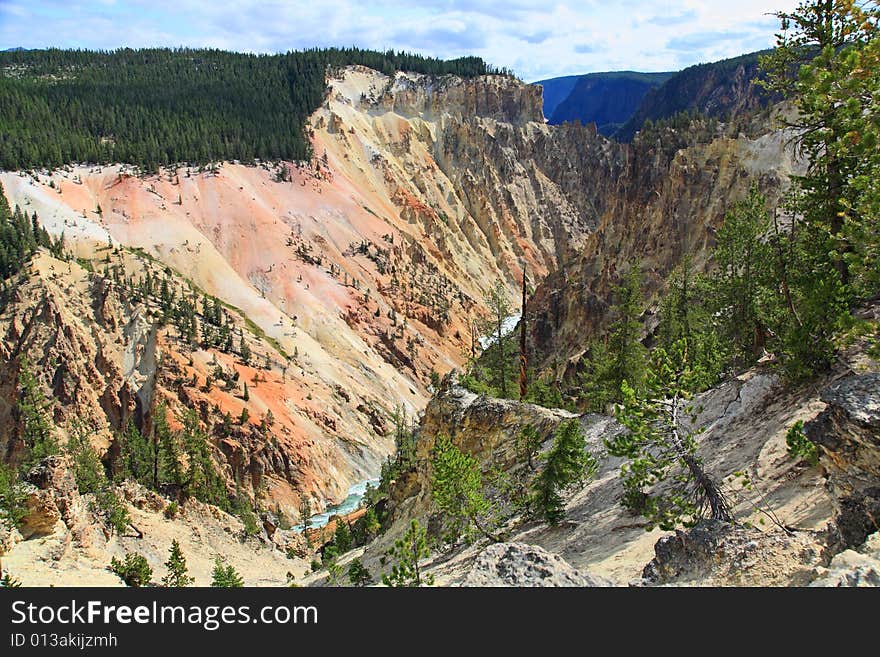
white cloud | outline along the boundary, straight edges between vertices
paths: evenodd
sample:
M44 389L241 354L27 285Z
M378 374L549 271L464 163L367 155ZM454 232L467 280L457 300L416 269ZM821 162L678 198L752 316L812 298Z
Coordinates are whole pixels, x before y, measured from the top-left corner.
M238 0L234 4L212 0L104 0L72 4L61 0L0 0L0 49L19 46L101 48L186 45L215 47L252 52L275 52L330 45L404 49L442 57L478 54L494 65L511 68L526 80L593 71L625 69L652 71L678 69L691 64L733 56L771 45L776 22L767 12L792 9L797 0L776 0L770 10L765 0L737 0L734 11L730 2L683 0L642 0L558 2L549 0L427 0L420 2L381 0L365 5L357 0L261 0Z

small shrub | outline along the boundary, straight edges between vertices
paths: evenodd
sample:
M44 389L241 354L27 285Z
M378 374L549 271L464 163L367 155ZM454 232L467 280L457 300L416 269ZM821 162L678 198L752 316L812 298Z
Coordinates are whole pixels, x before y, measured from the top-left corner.
M373 577L360 560L356 558L350 564L348 570L348 578L352 585L358 587L363 587L373 583Z
M338 548L335 544L330 544L323 550L322 557L322 565L326 566L331 563L334 563L339 556L340 552Z
M788 431L786 437L787 452L789 456L795 459L801 459L813 466L818 465L819 459L818 449L817 445L809 440L804 431L804 421L798 421Z
M27 513L26 502L27 497L23 491L14 470L0 462L0 520L4 520L11 526L18 528Z
M179 504L175 501L171 501L165 508L163 512L164 517L169 520L172 520L176 518L180 510Z
M5 572L0 579L0 588L17 588L21 587L21 582L16 578L12 576L9 572Z
M152 571L145 557L137 553L127 552L123 561L118 560L114 557L111 559L110 570L119 577L130 587L142 587L149 584L152 576Z
M125 503L109 488L105 488L97 493L94 501L91 506L91 510L101 516L110 528L120 535L124 532L131 520Z
M232 565L227 565L221 557L217 556L215 562L212 572L212 587L233 588L241 588L245 585L242 578Z

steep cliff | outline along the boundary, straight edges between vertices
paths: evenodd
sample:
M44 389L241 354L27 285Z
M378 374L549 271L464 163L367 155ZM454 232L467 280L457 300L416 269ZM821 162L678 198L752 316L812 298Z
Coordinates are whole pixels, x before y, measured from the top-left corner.
M635 261L640 260L649 297L661 289L669 272L689 253L698 269L707 265L715 234L731 204L744 197L752 185L758 185L773 206L787 187L789 174L803 171L803 164L793 155L787 134L771 131L758 138L720 136L706 141L694 141L703 123L697 122L688 130L641 135L631 146L605 146L618 157L592 163L592 177L583 185L595 199L585 198L581 203L593 209L593 229L586 238L579 254L566 261L539 286L529 306L534 363L538 368L556 366L557 374L580 356L594 331L604 326L611 292L623 273Z
M540 367L578 355L591 329L601 325L608 294L618 274L636 255L642 257L655 288L685 250L704 255L725 209L755 181L772 194L795 167L782 135L771 133L756 140L668 133L623 146L603 139L591 126L545 126L539 88L497 75L468 79L397 73L393 78L362 67L347 67L330 79L325 101L307 124L317 158L312 162L250 167L228 163L204 170L182 167L141 178L125 167L69 167L52 172L0 173L9 201L39 215L41 223L85 259L100 260L105 244L136 249L180 275L180 285L193 285L236 309L282 374L273 413L278 418L288 406L309 418L300 432L304 446L327 439L338 448L318 452L315 481L306 485L324 499L338 498L350 483L374 473L391 446L381 433L396 405L414 412L426 403L431 370L443 373L460 364L471 345L474 321L484 310L484 294L496 278L504 281L513 300L524 263L535 284L549 275L532 304L534 361ZM118 350L105 358L115 370L93 388L117 396L126 377L132 379L124 394L142 405L153 384L133 355ZM128 416L107 399L98 422L104 435ZM152 344L151 327L135 323L127 329L130 339ZM296 371L309 382L303 388L287 375ZM17 347L14 331L7 343L10 355ZM91 381L97 375L84 371L76 380Z

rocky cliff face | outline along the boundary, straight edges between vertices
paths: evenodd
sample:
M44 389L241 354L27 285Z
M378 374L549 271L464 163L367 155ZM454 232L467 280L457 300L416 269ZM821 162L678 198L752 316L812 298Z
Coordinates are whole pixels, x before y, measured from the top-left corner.
M422 115L427 121L444 117L460 120L470 120L474 118L486 118L501 123L520 125L530 122L542 123L544 119L541 89L528 85L523 85L506 77L496 76L487 76L465 79L452 76L437 78L425 75L400 73L388 80L376 97L366 99L385 111L408 117ZM374 77L375 73L362 67L351 67L344 72L344 76L359 73Z
M577 166L569 167L570 176L577 177L576 171L591 167L591 179L582 181L578 205L592 209L592 228L576 256L563 262L538 289L529 306L534 363L539 367L557 365L557 373L580 356L593 332L604 327L612 291L623 273L634 263L640 261L649 297L661 289L667 276L686 254L692 255L697 268L705 266L714 243L714 234L733 203L744 197L752 185L757 185L767 196L771 206L786 188L789 173L801 171L802 164L791 154L785 133L769 133L756 139L719 137L704 143L693 143L686 135L669 133L652 141L646 136L628 147L605 143L600 158L584 156ZM570 156L578 161L579 150Z
M828 475L828 487L836 502L836 521L843 546L849 548L860 546L869 535L880 530L880 374L865 374L848 377L824 390L821 397L828 407L805 427L807 437L820 447L820 460Z
M155 264L124 251L106 251L107 267L127 272L131 278L117 281L40 253L0 317L0 347L4 355L0 369L0 424L13 429L5 433L0 448L8 461L19 462L24 448L16 436L20 356L25 356L49 404L61 444L77 421L83 423L93 445L109 464L120 449L117 435L131 422L149 436L158 404L163 401L175 418L185 409L194 409L212 440L214 457L232 493L238 483L253 500L265 493L292 518L301 495L320 501L344 497L348 479L363 475L345 474L352 460L367 473L375 468L383 447L384 419L374 398L323 386L305 360L288 365L269 342L250 330L243 318L230 311L224 315L251 350L253 361L246 365L236 354L213 348L193 348L163 316L154 299L141 296L131 287L131 280L164 273ZM163 279L170 288L183 296L189 285L177 275ZM311 393L297 393L304 388L336 403L320 406L305 397ZM242 396L244 383L249 385L248 400ZM248 409L248 420L241 422L242 409Z

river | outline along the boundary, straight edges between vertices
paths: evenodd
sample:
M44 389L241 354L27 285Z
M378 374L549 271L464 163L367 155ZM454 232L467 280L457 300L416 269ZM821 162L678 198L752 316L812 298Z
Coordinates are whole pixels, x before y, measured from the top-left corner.
M364 497L368 484L374 487L378 486L380 479L374 478L357 483L350 487L345 498L340 504L331 506L327 508L323 511L312 516L309 521L309 529L322 527L328 524L330 518L334 515L345 515L357 509ZM302 531L304 527L300 524L293 527L294 531Z
M502 336L505 337L511 334L516 328L522 316L521 312L510 316L502 322ZM482 350L486 350L497 341L497 334L493 332L488 335L478 338L478 342Z

